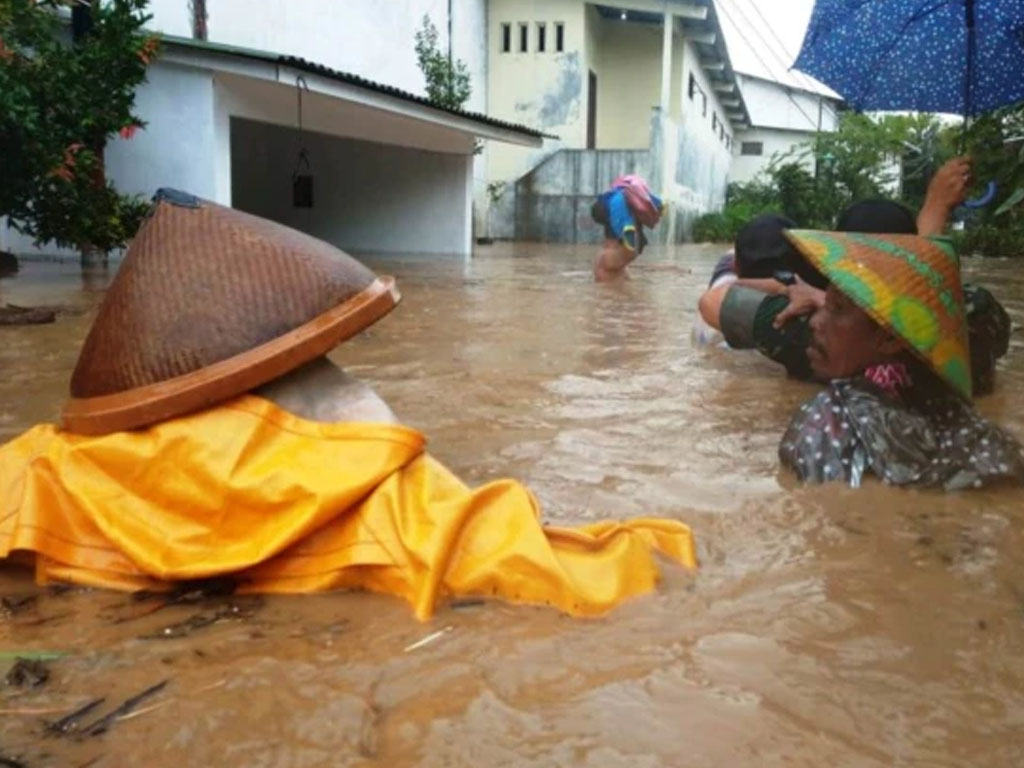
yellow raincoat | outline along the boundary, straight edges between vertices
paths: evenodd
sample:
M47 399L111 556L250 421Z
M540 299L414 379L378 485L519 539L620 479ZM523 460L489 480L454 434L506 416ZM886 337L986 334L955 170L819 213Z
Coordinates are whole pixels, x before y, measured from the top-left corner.
M168 421L142 431L87 437L40 425L0 448L0 558L22 550L34 554L38 582L59 580L118 589L166 588L171 581L233 575L245 592L292 593L359 587L405 597L421 620L430 617L440 597L494 595L516 602L549 604L579 617L603 614L628 597L650 591L659 579L654 549L691 568L696 564L690 529L676 520L647 520L597 524L575 529L541 527L536 499L520 484L503 479L472 491L424 451L425 437L408 427L378 424L320 424L293 416L264 399L248 395L215 409Z

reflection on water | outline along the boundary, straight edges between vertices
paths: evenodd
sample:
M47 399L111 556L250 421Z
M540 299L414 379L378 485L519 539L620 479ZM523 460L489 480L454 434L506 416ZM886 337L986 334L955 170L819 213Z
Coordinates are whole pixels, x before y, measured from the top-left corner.
M195 612L186 606L116 623L133 605L125 595L84 591L42 598L32 613L0 620L0 649L71 649L40 693L0 692L0 708L72 708L97 695L116 703L165 677L171 680L156 709L115 725L105 737L79 742L41 739L38 715L0 717L0 754L21 754L29 765L78 765L102 756L97 765L538 765L635 766L832 765L1013 766L1024 762L1024 496L1010 489L958 495L886 489L798 488L778 468L775 447L791 413L815 388L786 381L776 367L752 354L693 350L688 340L695 302L718 253L708 248L651 249L623 286L594 285L588 248L521 245L484 248L475 259L375 259L371 266L397 275L405 300L392 315L333 354L336 361L373 384L404 420L430 436L432 452L473 485L502 476L516 477L534 489L551 521L576 522L626 515L676 516L695 527L703 566L696 580L669 568L662 590L598 621L569 620L550 611L493 604L443 610L430 625L419 625L397 599L354 594L272 599L249 621L221 622L182 640L144 641L135 638ZM0 281L0 303L70 305L73 311L54 325L0 329L0 441L58 413L78 350L101 292L74 268L29 263L15 279ZM1024 355L1016 333L995 394L980 403L984 414L1024 436ZM1024 312L1024 270L1012 262L969 263L970 278L992 287L1018 322ZM27 575L0 571L0 595L32 590ZM446 626L454 629L417 651L403 652L410 643Z

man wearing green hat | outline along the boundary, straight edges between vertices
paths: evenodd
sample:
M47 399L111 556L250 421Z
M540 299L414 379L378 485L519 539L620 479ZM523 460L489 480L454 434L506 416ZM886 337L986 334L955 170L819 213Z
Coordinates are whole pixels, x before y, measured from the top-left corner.
M756 239L748 239L747 250L759 255L771 255L780 265L777 269L796 273L796 284L786 288L779 284L773 289L739 283L722 283L703 294L699 306L701 315L710 326L721 330L730 347L738 349L755 348L770 359L784 366L790 376L800 379L814 379L807 354L810 331L808 325L809 315L823 300L826 281L797 254L784 236L782 222L776 219L760 225ZM970 175L969 158L955 158L943 166L931 180L924 205L917 216L900 204L887 200L864 200L850 206L836 220L835 230L847 232L936 235L942 233L952 212L966 197ZM1007 353L1010 333L1010 317L992 294L981 286L965 285L974 396L988 394L994 390L996 360ZM742 243L737 238L737 254Z
M966 313L958 255L949 240L908 235L876 235L834 232L788 231L787 236L803 257L830 281L824 301L811 317L808 357L815 375L831 385L797 412L780 444L780 459L803 480L813 482L840 480L857 487L867 472L892 485L943 487L949 490L1024 480L1024 455L1016 439L980 417L971 406L972 383Z

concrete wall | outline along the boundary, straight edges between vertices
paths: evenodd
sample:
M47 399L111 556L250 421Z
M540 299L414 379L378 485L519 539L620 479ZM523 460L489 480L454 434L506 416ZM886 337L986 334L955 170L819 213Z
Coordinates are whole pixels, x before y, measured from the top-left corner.
M148 72L148 82L136 92L137 113L148 124L130 140L115 139L109 146L106 154L107 170L120 192L128 194L139 194L149 197L159 188L166 186L178 188L208 199L218 199L213 159L215 146L213 81L210 72L158 61Z
M649 131L651 110L659 105L661 83L663 31L661 26L649 24L625 23L598 18L596 23L600 50L600 67L598 81L597 149L647 149L649 145Z
M664 26L601 18L592 6L567 0L541 4L519 0L492 0L489 22L491 111L497 116L534 124L560 134L563 142L532 152L492 148L489 179L506 184L489 212L488 229L490 236L587 242L592 233L587 196L603 191L590 184L589 163L619 164L622 173L637 164L670 204L670 213L651 239L678 241L686 237L695 217L723 206L732 155L716 125L721 121L725 136L734 137L718 95L701 67L694 44L674 34L666 114L661 109ZM584 23L580 34L566 27L566 61L550 53L517 53L514 38L512 53L501 53L501 23L512 23L513 34L519 21L566 18L573 13ZM586 146L586 77L591 69L598 77L596 152L577 155L557 150L582 149ZM687 92L691 71L707 98L706 114L699 93L692 101ZM551 183L558 174L566 174L561 186ZM571 58L577 52L581 67Z
M440 48L448 49L448 0L257 0L207 0L209 41L294 55L418 94L425 94L425 81L415 58L414 37L426 14L438 30ZM472 92L466 110L487 113L487 0L451 0L453 56L465 62L470 72ZM189 0L151 0L152 28L188 38L192 33ZM487 174L485 153L475 157L473 179L475 197L480 201L480 217L485 214ZM226 165L219 174L221 195L230 195ZM220 146L227 146L227 129L222 120ZM484 226L481 218L476 227Z
M737 135L730 176L730 182L749 182L770 166L773 161L778 160L785 155L788 161L797 162L809 172L814 173L814 157L809 145L814 139L814 133L760 128L753 128ZM763 144L763 154L759 156L742 155L742 144L759 142Z
M603 239L603 229L592 220L591 207L596 196L607 189L615 178L626 173L637 173L647 178L652 176L651 153L646 150L608 150L604 151L560 150L515 184L515 237L519 240L572 243L597 243Z
M488 178L493 181L515 180L561 145L575 147L584 146L586 137L586 108L587 63L585 41L584 4L575 0L490 0L487 37L489 42L488 73L489 112L491 116L540 129L558 136L561 142L552 142L540 150L491 144L488 155ZM545 22L548 30L548 47L543 54L535 50L537 22ZM518 52L518 26L526 22L530 29L530 47L527 53ZM512 24L513 48L505 54L501 48L501 30L504 23ZM565 53L555 52L554 28L557 22L565 25Z
M161 186L176 187L226 205L236 205L295 225L356 250L469 253L471 231L472 139L465 134L318 94L310 94L305 101L304 122L310 131L349 133L352 140L334 142L323 136L310 136L309 149L318 178L318 204L309 223L301 220L308 212L291 210L290 178L298 147L292 145L295 102L295 87L180 65L161 58L149 69L148 80L136 93L137 113L148 125L130 140L112 139L106 150L107 174L121 192L149 197ZM3 227L0 242L17 253L74 258L75 253L49 244L36 250L29 239ZM277 132L254 122L271 141L259 147L257 129L236 137L232 117L284 124ZM345 195L326 182L332 179L347 189ZM400 144L415 144L417 149L403 148Z
M669 215L659 228L661 237L671 242L678 242L688 238L693 221L704 213L720 209L724 204L732 156L714 125L714 114L721 121L726 113L718 95L701 67L697 51L690 41L683 43L683 66L679 85L681 113L678 118L656 112L652 119L652 149L660 158L661 174L657 182L670 206ZM691 72L707 97L706 111L699 91L691 99L689 95L689 81ZM732 128L727 121L723 124L725 136L733 136Z
M447 49L448 0L257 0L207 0L209 41L293 55L416 93L424 93L425 82L415 58L414 37L426 13L437 28L442 49ZM486 107L486 52L482 43L486 15L486 0L452 0L453 52L455 57L464 60L470 68L474 93L467 108L483 111ZM182 36L191 37L189 0L150 0L151 28Z
M297 130L237 119L231 119L232 175L232 197L237 208L290 225L353 252L452 253L469 254L471 156L431 152L308 133L300 136ZM291 179L300 146L307 149L312 161L314 181L314 207L310 209L293 208Z

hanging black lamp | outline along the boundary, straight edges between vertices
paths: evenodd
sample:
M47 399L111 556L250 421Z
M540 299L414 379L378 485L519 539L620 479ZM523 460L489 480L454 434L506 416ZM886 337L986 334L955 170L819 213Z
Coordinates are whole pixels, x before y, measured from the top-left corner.
M306 147L302 146L299 151L295 167L292 176L292 186L293 208L313 208L313 183L314 179ZM299 137L301 143L303 130L302 113L302 99L303 89L308 91L308 87L303 77L299 76L296 80L296 85L298 97L298 121Z

